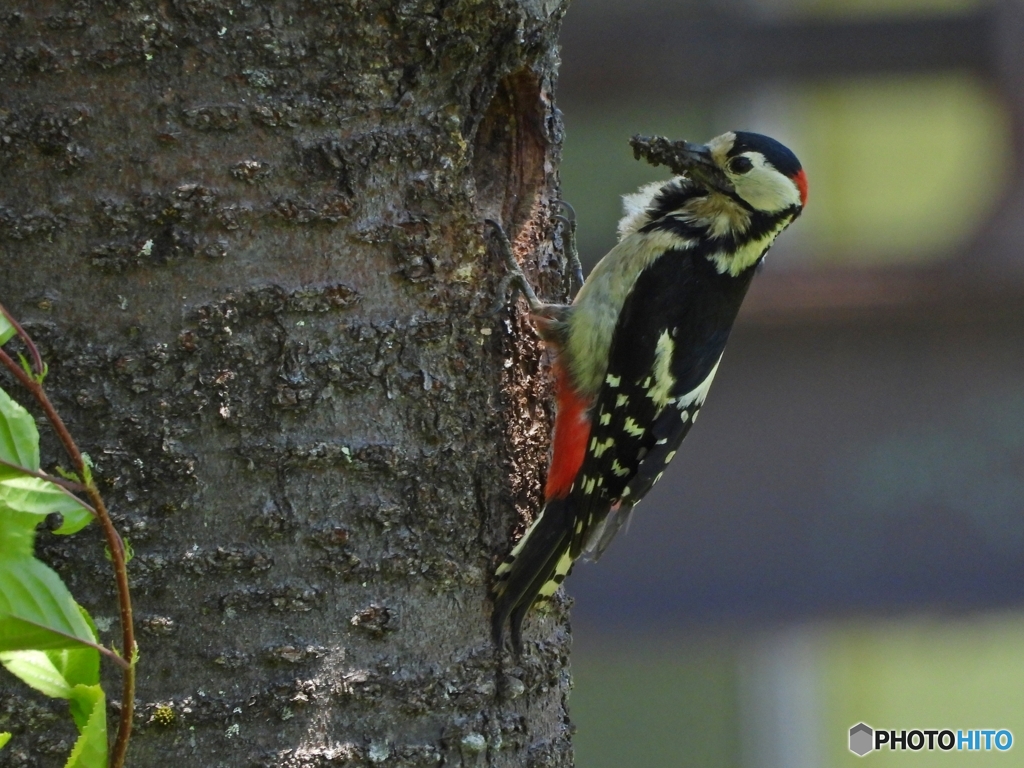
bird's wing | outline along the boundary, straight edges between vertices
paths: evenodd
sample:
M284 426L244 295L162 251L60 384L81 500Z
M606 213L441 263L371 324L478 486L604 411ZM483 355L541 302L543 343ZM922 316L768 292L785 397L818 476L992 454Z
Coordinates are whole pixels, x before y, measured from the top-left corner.
M725 315L722 321L692 321L695 297L702 289L690 268L692 261L684 252L675 258L665 257L641 276L625 303L611 346L607 372L590 414L591 429L585 457L570 494L574 516L571 554L574 559L586 550L598 557L634 507L656 482L691 427L717 369L733 318ZM677 284L672 292L650 284L672 280Z

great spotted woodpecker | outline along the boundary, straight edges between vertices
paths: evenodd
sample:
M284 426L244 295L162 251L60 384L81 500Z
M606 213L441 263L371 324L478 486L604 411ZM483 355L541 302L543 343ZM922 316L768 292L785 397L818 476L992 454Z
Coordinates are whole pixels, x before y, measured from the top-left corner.
M571 305L540 303L519 269L499 226L492 222L501 237L506 261L530 304L531 315L543 339L552 350L557 409L543 510L496 570L493 634L498 647L503 647L506 622L510 622L513 647L519 652L524 615L537 600L551 596L583 553L597 560L640 500L658 479L695 421L717 370L731 329L756 268L779 233L801 214L807 198L807 178L796 156L779 142L753 132L728 132L703 145L679 143L673 179L648 185L625 197L618 244L596 265Z

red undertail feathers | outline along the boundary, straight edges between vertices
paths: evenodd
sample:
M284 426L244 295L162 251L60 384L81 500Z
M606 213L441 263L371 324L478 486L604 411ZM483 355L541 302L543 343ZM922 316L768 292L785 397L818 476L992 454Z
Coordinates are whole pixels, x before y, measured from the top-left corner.
M582 396L573 389L571 378L565 367L557 360L552 367L556 382L556 394L557 410L554 430L552 455L545 492L545 499L564 498L569 492L583 462L590 433L590 421L587 411L591 403L590 399Z

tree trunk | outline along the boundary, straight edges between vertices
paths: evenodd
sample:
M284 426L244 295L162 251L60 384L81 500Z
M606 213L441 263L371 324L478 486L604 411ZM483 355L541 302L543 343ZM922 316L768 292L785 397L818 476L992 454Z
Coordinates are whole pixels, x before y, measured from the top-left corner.
M0 298L39 341L50 367L47 384L73 434L92 456L116 521L136 553L129 566L140 633L138 710L129 766L572 765L567 709L569 636L565 600L527 622L527 648L521 660L493 648L488 628L492 569L538 500L550 417L538 344L518 311L487 315L502 267L484 240L483 217L500 218L551 294L560 291L559 264L546 244L562 126L552 103L556 36L566 0L289 0L168 0L164 3L7 0L0 15ZM61 766L73 739L64 703L46 701L2 671L0 730L14 730L0 765ZM98 620L104 642L118 643L113 583L97 530L67 538L41 533L39 549ZM44 442L44 466L62 462L55 441ZM105 688L115 700L120 688L111 672ZM27 404L8 378L2 385Z

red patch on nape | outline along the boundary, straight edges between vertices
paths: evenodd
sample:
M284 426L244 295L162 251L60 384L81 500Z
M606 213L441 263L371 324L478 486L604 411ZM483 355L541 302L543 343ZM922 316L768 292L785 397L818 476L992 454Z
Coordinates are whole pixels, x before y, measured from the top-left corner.
M553 439L552 456L545 491L545 499L564 498L568 493L584 460L591 426L587 411L592 401L574 391L570 376L561 363L556 361L553 366L556 383L556 398L557 408Z
M797 186L800 194L801 202L802 207L806 205L808 194L808 184L805 171L802 168L792 179Z

